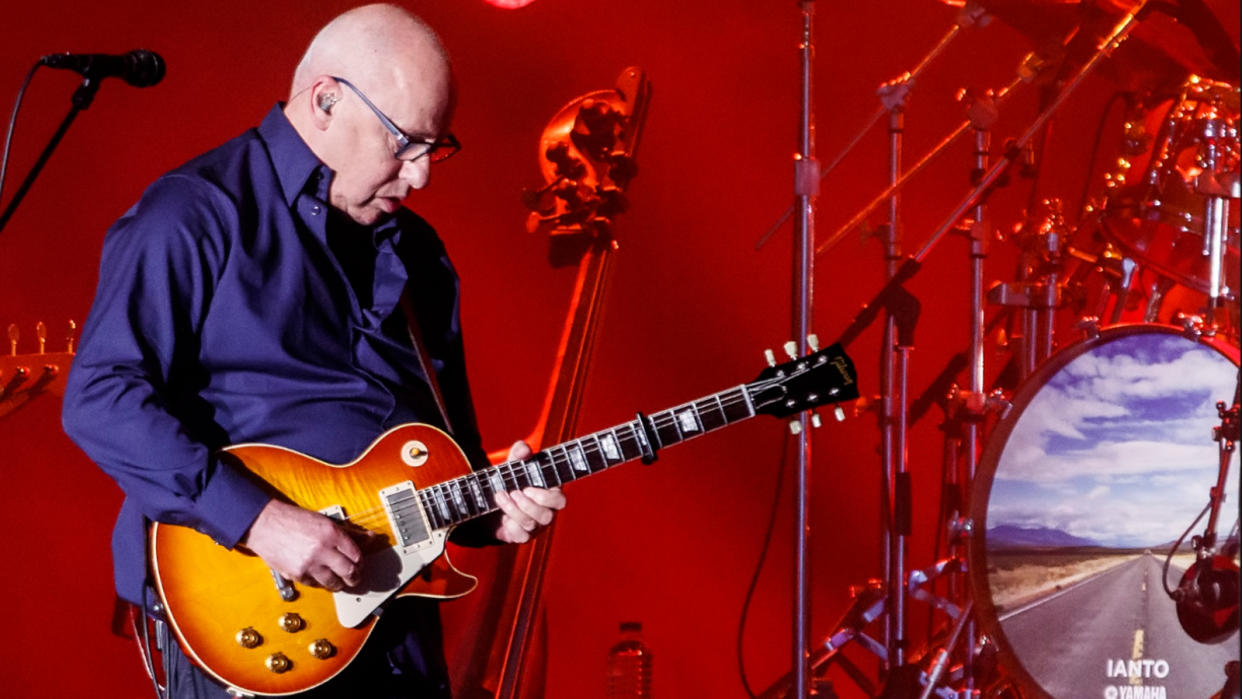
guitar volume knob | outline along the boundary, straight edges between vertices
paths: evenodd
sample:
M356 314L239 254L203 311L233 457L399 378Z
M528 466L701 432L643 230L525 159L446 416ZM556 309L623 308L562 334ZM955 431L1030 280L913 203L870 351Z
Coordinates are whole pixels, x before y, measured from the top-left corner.
M272 672L276 674L281 674L291 669L293 664L291 660L282 653L277 652L268 657L265 662L266 667Z
M244 648L251 649L259 646L262 642L262 636L252 627L247 627L238 631L235 637L236 642Z
M282 615L278 621L280 628L289 633L295 633L305 628L305 621L297 613L289 612Z
M331 658L335 653L335 648L332 643L326 639L320 638L308 645L308 652L314 657L321 660Z

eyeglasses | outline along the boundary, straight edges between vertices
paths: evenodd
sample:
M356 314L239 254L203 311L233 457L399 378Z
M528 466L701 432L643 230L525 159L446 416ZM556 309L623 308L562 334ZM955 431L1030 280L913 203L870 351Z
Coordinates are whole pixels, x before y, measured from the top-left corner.
M450 133L431 140L407 135L387 116L381 111L355 86L344 78L332 76L334 80L346 86L357 95L376 116L387 130L393 135L397 142L397 148L394 154L395 159L411 162L426 155L431 163L439 163L449 158L461 149L459 141Z

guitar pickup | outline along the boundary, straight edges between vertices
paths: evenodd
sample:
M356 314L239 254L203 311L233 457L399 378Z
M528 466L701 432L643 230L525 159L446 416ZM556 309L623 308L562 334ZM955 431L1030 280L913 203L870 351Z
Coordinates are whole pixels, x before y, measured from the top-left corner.
M378 491L389 520L390 527L394 534L398 545L403 548L418 547L430 544L429 528L415 488L411 480Z

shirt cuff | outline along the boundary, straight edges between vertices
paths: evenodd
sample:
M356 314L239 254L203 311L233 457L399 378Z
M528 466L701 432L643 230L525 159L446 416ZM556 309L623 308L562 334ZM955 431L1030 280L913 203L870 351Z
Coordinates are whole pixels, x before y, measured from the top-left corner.
M261 511L272 498L271 494L255 482L250 475L227 463L217 460L212 476L196 500L195 507L204 525L204 532L221 545L231 549L241 541Z

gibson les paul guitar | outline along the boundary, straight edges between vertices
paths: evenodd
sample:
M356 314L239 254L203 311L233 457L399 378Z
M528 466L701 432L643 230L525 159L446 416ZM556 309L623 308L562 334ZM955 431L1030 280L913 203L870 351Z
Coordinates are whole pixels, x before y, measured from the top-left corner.
M342 671L365 645L383 603L395 596L459 597L473 590L477 580L456 570L444 554L446 540L454 526L495 511L494 494L530 486L554 487L633 460L653 461L658 450L761 414L782 416L858 397L854 366L838 344L766 369L754 381L649 415L543 450L528 457L472 472L463 453L445 432L429 425L405 424L386 432L352 463L336 466L278 446L250 444L227 447L219 456L250 471L291 502L377 534L365 553L362 584L339 593L293 583L277 574L258 557L241 550L228 550L192 528L156 523L151 530L152 573L169 622L188 656L208 673L244 694L285 695L316 687Z

